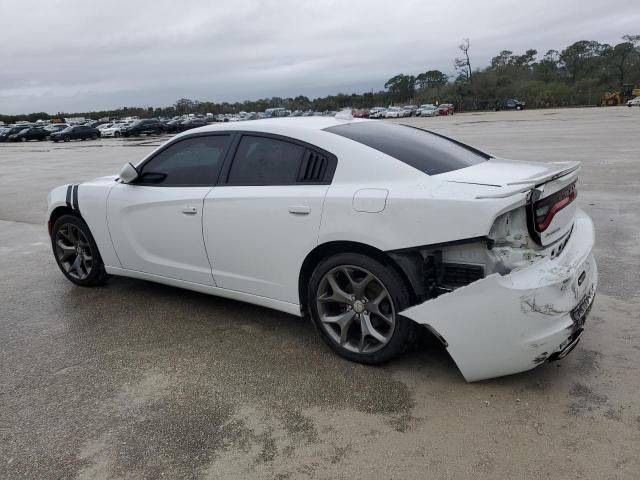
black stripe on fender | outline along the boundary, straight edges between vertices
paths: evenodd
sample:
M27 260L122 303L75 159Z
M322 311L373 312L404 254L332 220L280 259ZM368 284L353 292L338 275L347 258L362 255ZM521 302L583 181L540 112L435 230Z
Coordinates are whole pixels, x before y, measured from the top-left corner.
M72 208L71 201L71 197L72 185L68 185L66 195L66 204L68 208Z
M73 188L73 208L77 211L79 212L78 195L78 185L75 185Z

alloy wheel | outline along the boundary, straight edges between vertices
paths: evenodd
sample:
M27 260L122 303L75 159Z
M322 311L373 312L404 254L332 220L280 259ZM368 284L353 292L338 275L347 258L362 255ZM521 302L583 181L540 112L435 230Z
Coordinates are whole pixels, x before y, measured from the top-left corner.
M393 301L389 292L382 282L369 271L361 267L350 265L343 265L334 268L325 274L320 281L316 296L316 304L321 327L336 344L345 349L354 353L365 354L376 352L388 344L392 337L396 326L396 316Z
M94 263L93 253L89 242L86 236L78 226L67 222L56 231L55 244L56 255L60 264L68 275L79 280L85 280L91 273Z

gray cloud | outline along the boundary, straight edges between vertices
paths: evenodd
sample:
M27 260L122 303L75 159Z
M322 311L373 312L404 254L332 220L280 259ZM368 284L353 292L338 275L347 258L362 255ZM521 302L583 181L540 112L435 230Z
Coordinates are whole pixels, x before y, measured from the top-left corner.
M413 0L309 0L262 0L208 1L202 0L18 1L3 1L0 18L0 113L77 111L138 105L168 106L181 97L218 101L232 101L274 96L318 95L381 89L385 80L397 73L417 73L434 67L450 74L461 38L470 37L472 62L482 67L502 48L520 52L535 47L541 54L552 48L559 49L577 40L590 39L616 44L625 33L640 33L640 11L635 0L530 1L522 2L499 0L436 2Z

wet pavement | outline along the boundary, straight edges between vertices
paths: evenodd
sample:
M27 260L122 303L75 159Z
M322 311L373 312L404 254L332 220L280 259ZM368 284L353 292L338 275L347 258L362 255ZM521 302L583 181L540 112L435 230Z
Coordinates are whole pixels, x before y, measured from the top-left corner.
M361 366L339 358L326 348L308 322L276 311L137 280L112 278L104 288L76 288L61 275L53 259L45 227L46 193L55 186L118 172L123 163L140 159L163 140L159 138L98 140L93 142L0 144L0 468L0 478L277 478L281 479L396 478L551 478L636 479L640 477L640 312L640 158L637 141L640 130L640 110L621 107L454 115L446 118L401 119L460 139L497 155L528 160L583 161L578 201L596 222L600 289L581 344L566 359L523 374L467 385L446 352L425 334L404 356L382 367Z

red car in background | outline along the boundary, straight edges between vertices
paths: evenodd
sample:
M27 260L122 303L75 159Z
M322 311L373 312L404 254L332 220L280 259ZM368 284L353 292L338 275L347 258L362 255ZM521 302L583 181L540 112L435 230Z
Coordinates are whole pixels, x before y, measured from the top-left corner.
M437 109L437 115L453 115L454 113L454 105L452 104L440 104Z
M369 109L355 109L353 110L352 111L352 116L355 118L369 118L370 113Z

